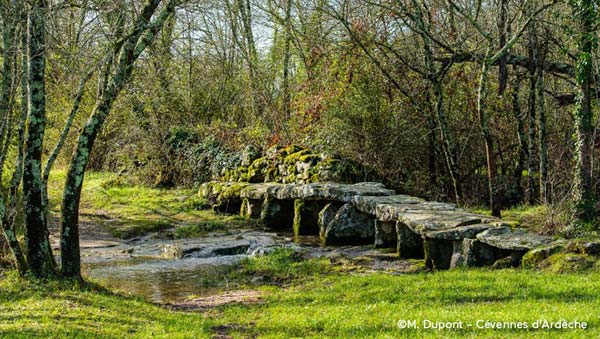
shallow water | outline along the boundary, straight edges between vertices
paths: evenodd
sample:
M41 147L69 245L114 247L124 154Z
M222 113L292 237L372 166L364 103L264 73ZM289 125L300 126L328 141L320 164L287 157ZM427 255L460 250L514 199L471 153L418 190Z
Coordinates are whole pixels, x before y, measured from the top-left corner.
M192 298L218 294L236 287L227 282L228 271L235 269L240 260L252 255L260 255L270 247L291 247L303 252L310 257L345 258L361 258L370 257L374 260L369 265L373 270L398 271L406 270L410 264L405 261L397 259L393 252L389 253L374 249L370 246L352 246L320 247L319 236L303 236L294 238L292 233L275 233L253 230L239 230L227 234L211 233L207 237L175 240L167 239L155 239L151 236L127 241L90 239L82 241L82 263L84 276L107 287L131 294L141 296L152 302L163 303L178 303Z
M202 238L172 240L148 239L139 239L128 243L124 242L103 243L98 246L89 246L82 249L83 272L85 276L107 287L131 294L142 296L151 301L161 303L178 302L195 297L211 295L228 289L227 273L236 267L237 263L257 249L275 246L296 246L288 236L258 231L240 231L232 234L216 234ZM165 248L177 248L178 257L172 257Z
M144 297L150 301L160 303L181 301L189 298L214 294L229 288L223 277L242 256L238 254L234 260L228 258L220 264L213 258L195 258L178 260L174 259L157 260L149 259L144 259L137 263L124 264L120 263L89 264L84 267L84 274L103 285L113 289Z

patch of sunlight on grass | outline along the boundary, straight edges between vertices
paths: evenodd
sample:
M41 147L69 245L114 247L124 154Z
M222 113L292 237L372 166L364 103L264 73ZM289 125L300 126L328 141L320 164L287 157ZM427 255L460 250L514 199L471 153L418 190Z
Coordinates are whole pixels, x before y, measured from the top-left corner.
M188 237L202 235L212 231L219 231L253 225L253 222L238 216L225 216L214 214L207 201L199 197L197 190L189 189L161 189L128 184L119 174L91 172L86 173L83 187L80 208L80 216L108 228L113 235L123 238L137 236L174 227L176 237ZM66 175L66 171L58 170L51 173L49 184L50 209L57 216L60 212L60 201Z

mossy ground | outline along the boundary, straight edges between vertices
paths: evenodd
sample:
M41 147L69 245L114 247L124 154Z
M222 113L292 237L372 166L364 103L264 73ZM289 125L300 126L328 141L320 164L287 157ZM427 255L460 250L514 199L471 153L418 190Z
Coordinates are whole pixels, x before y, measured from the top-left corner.
M188 189L160 189L131 184L117 174L88 172L86 176L82 193L80 211L80 219L108 229L114 236L125 238L141 235L170 228L175 228L175 235L179 237L188 237L202 235L208 232L244 227L248 227L249 220L236 215L225 216L217 214L210 210L210 204L205 200L200 198L196 190ZM65 171L55 171L50 175L49 188L50 207L52 212L57 218L60 214L60 204L65 177Z

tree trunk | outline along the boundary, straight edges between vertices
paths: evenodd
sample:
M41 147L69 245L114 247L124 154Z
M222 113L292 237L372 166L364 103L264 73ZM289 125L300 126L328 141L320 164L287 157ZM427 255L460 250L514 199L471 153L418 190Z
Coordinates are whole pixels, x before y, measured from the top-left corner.
M574 209L574 223L591 222L595 217L594 195L592 191L591 178L591 159L592 133L591 84L593 80L592 55L595 35L594 28L594 0L579 0L574 7L575 16L580 28L577 44L578 52L577 58L576 77L579 92L574 112L574 120L576 136L575 149L575 159L576 165L574 177L573 197Z
M493 216L500 218L501 216L501 211L497 195L495 160L493 137L489 128L486 109L486 100L488 92L487 86L489 67L489 61L491 57L489 50L488 52L489 57L483 62L481 71L478 91L477 108L478 116L485 145L487 168L488 181L489 199L490 208Z
M23 151L25 127L28 111L27 88L28 77L27 74L27 36L26 32L22 32L21 36L22 56L22 61L20 117L17 132L17 157L8 192L7 201L4 207L4 214L0 220L2 220L2 225L3 233L15 260L15 266L20 275L24 275L28 268L23 251L20 244L17 239L14 225L16 214L18 189L22 179L23 161Z
M514 81L514 86L512 89L512 99L513 113L517 126L517 137L519 146L517 163L516 163L514 171L512 189L513 195L512 204L518 204L522 202L524 197L524 192L521 184L524 170L528 155L528 147L525 130L525 123L526 115L521 110L519 96L520 81Z
M56 277L56 266L49 241L42 201L42 194L41 165L44 131L46 122L45 99L45 0L37 0L33 5L28 18L28 43L29 47L28 78L28 118L24 148L23 191L24 192L26 236L27 244L27 258L30 269L37 277Z
M458 176L458 167L454 145L454 141L450 132L449 129L443 103L443 90L441 81L436 79L433 83L434 95L436 100L435 107L438 126L440 130L440 139L441 139L446 163L452 184L454 197L454 201L458 204L460 204L461 194L461 185Z
M92 76L94 71L90 71L80 81L77 92L73 101L72 107L64 127L55 146L47 160L43 169L42 180L42 204L44 212L46 216L46 220L47 222L48 210L48 192L47 187L49 176L55 161L63 147L73 123L74 118L78 111L82 99L85 92L85 85Z
M159 0L147 0L142 11L133 28L133 32L129 34L120 51L114 75L98 100L89 118L81 132L67 173L67 177L63 193L61 227L61 251L62 273L65 277L81 279L78 225L78 214L81 192L86 168L94 142L120 92L131 77L135 61L151 42L164 23L175 10L176 0L169 1L154 21L149 22L160 2Z
M499 39L499 49L502 49L506 45L507 41L508 26L507 23L508 0L501 0L499 4L499 17L498 21ZM507 86L508 72L507 64L508 54L505 54L498 62L499 69L498 80L498 94L501 95L505 92Z
M537 173L536 158L537 141L536 132L536 83L537 79L535 73L537 63L537 35L535 21L531 20L528 27L528 57L530 61L528 66L529 74L529 86L528 109L528 113L529 117L528 122L528 155L529 153L528 163L527 180L528 184L527 199L528 203L532 205L536 203L537 192L536 183L536 171Z
M4 165L11 141L13 125L13 107L15 87L14 81L15 79L15 71L16 67L15 63L17 55L18 41L16 41L16 20L14 20L15 13L5 13L2 11L1 15L6 15L6 18L2 20L2 39L3 43L2 50L2 63L0 85L0 117L1 121L0 130L0 180L3 176Z
M286 0L286 4L285 33L284 50L283 69L283 105L284 117L283 121L287 121L290 117L291 113L291 98L290 87L289 72L291 53L290 49L292 36L291 33L291 14L292 0Z
M541 64L543 62L543 58L538 53L538 64L536 68L536 104L537 114L538 136L539 166L539 195L540 201L544 204L548 202L548 160L547 139L544 94L544 70Z

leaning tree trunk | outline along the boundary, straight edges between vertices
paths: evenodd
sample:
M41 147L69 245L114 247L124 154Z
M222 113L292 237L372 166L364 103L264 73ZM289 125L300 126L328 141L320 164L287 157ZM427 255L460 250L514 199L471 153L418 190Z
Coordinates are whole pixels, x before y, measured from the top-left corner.
M576 136L575 149L575 156L576 166L574 176L573 198L575 223L591 222L595 216L595 209L591 181L591 161L592 129L591 89L593 65L592 55L595 37L594 26L594 0L579 0L574 6L575 16L580 26L580 30L577 43L578 53L576 72L576 79L579 90L577 101L574 111L574 120Z
M507 23L508 0L501 0L499 4L499 16L498 20L499 42L499 49L501 49L506 45L509 28ZM507 62L508 54L506 54L499 60L498 67L498 94L503 95L505 91L507 86L508 74Z
M49 212L48 209L48 191L47 187L50 173L56 160L66 141L75 117L78 111L85 92L85 86L87 82L93 75L93 70L87 73L80 81L77 92L74 98L71 110L56 144L45 163L42 176L42 205L47 221Z
M528 155L528 148L525 130L525 123L526 115L521 110L519 96L520 81L517 79L514 83L512 89L512 99L513 113L517 126L517 137L519 146L518 151L518 159L513 173L512 194L512 203L517 204L523 202L524 192L521 184L524 170Z
M447 168L451 179L454 197L454 201L458 204L460 204L462 191L461 190L461 186L458 175L459 174L458 167L458 162L456 158L455 143L449 128L446 115L444 110L443 95L443 90L441 81L438 79L433 80L433 86L435 98L435 107L438 126L440 130L440 138L442 143L442 147Z
M482 67L478 91L477 106L477 110L480 126L484 141L486 154L488 183L489 200L492 216L500 218L501 216L501 211L497 195L498 195L498 190L496 184L496 173L493 137L489 128L486 109L486 100L488 92L487 84L491 55L490 48L482 65Z
M537 34L535 20L531 20L528 27L528 56L530 61L528 66L529 76L529 86L528 109L528 113L529 117L528 122L528 149L527 180L528 184L527 199L528 203L532 205L535 204L537 195L537 186L535 178L537 170L536 163L537 136L536 129L536 84L537 80L536 76L537 58L537 50L538 46L537 41Z
M538 136L539 168L539 193L540 201L544 204L548 202L548 155L547 140L546 121L544 95L544 78L543 57L544 56L538 54L538 62L536 68L536 81L535 85L536 89L536 104L537 114Z
M171 0L164 8L154 21L149 22L160 2L159 0L147 0L141 13L133 28L133 32L129 35L121 48L114 75L103 92L80 134L69 168L63 194L61 228L61 259L63 276L77 279L81 279L78 225L78 214L81 192L85 171L94 142L120 92L130 79L135 61L145 49L153 40L155 36L169 16L174 12L177 0Z
M28 79L28 117L24 148L23 181L24 203L27 246L27 258L30 270L38 277L51 277L56 276L56 267L49 240L42 200L42 191L41 166L44 131L46 122L45 99L45 0L37 0L33 5L28 20L28 42L29 46Z
M27 88L27 47L27 39L26 32L23 32L21 37L22 41L22 55L21 96L19 124L17 130L17 157L8 192L6 204L4 210L4 214L1 219L4 236L7 242L15 260L15 266L20 275L24 275L27 270L27 263L25 259L25 255L17 238L15 230L15 221L17 205L17 197L20 183L22 179L23 161L23 149L26 119L28 111Z
M283 104L284 121L289 121L291 114L291 104L290 81L289 71L290 71L291 48L292 32L291 14L292 0L286 0L285 25L285 34L283 64L283 99L282 106Z
M0 128L0 180L3 176L4 164L8 153L8 149L11 143L11 133L13 128L12 109L14 98L14 91L15 87L14 82L15 74L14 74L16 67L15 62L17 55L18 42L15 40L16 36L16 21L10 16L14 13L6 13L3 10L0 14L7 16L2 22L2 63L0 83L0 117L1 121Z

